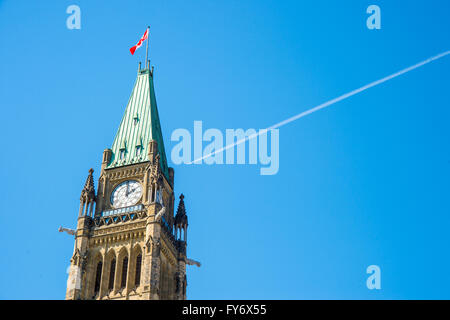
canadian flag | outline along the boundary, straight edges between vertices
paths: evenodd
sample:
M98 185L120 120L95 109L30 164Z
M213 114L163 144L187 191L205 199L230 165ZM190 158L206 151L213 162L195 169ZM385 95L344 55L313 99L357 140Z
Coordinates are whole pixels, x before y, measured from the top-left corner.
M141 46L144 41L148 39L148 34L149 28L147 28L147 29L142 37L135 46L131 47L130 50L130 51L133 56L135 52L140 46L141 48Z

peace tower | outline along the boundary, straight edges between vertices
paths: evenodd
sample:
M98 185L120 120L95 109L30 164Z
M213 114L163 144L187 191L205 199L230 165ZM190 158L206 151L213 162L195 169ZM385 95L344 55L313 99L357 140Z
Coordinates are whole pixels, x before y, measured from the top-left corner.
M186 299L186 264L200 264L186 257L188 219L186 213L183 193L179 197L178 208L174 216L175 195L174 190L174 169L168 167L153 83L153 69L147 67L141 71L140 63L135 84L111 148L104 150L97 192L94 186L93 169L89 169L89 174L81 194L77 230L67 230L76 237L67 285L66 299L141 299Z

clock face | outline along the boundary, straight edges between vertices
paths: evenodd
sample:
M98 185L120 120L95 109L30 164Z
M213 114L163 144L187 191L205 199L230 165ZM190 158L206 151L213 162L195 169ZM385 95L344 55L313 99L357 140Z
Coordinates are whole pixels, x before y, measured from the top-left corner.
M111 195L111 203L115 208L119 208L131 206L137 203L142 195L142 188L141 184L137 181L132 180L128 180L121 183L115 188Z

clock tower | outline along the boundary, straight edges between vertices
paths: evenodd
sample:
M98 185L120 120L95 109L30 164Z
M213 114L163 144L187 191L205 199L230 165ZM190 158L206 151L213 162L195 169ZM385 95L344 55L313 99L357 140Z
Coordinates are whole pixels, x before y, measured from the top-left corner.
M77 227L74 231L75 243L67 284L66 299L109 299L113 300L176 299L186 299L186 264L193 261L186 258L188 218L185 211L184 196L180 194L177 211L175 216L174 169L168 167L156 101L153 82L153 69L141 69L140 64L135 84L111 148L104 150L98 184L97 193L94 186L93 170L91 169L81 193Z

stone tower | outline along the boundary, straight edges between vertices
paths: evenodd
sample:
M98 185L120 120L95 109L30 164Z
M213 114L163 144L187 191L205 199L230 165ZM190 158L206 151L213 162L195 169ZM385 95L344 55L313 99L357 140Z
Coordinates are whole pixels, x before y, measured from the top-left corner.
M94 184L93 170L91 169L81 193L77 229L73 232L75 236L75 244L67 284L66 299L186 299L186 263L190 262L186 257L187 235L188 224L183 195L181 193L176 216L174 216L175 197L174 192L174 169L168 167L156 102L153 81L153 70L139 68L137 78L130 98L111 148L104 150L96 195Z

